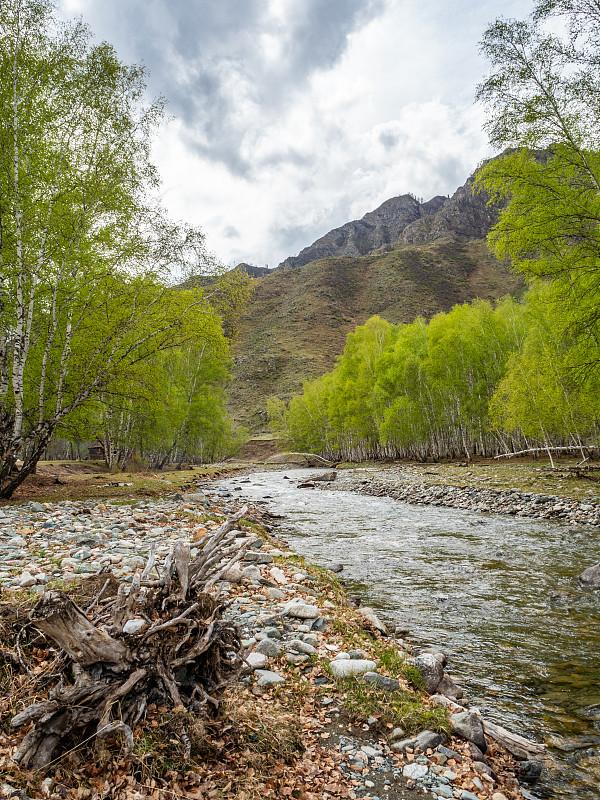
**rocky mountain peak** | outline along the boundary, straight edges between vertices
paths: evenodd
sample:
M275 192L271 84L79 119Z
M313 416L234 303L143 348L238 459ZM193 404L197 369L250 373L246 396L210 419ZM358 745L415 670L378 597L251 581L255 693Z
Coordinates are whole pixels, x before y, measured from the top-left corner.
M329 232L304 249L296 256L287 257L277 268L298 267L319 259L335 256L359 257L370 253L385 245L393 244L400 238L404 230L412 223L437 213L447 203L447 198L439 195L426 203L421 203L412 195L406 194L388 199L376 209L364 215L362 219L349 222Z

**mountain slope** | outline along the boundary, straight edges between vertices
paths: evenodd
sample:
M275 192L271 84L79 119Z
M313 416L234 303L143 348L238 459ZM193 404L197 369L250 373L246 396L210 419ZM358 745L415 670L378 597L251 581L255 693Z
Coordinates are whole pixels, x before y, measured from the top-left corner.
M390 251L362 257L328 258L287 270L278 269L256 280L254 296L240 324L240 332L233 351L234 363L231 407L237 419L255 430L266 426L266 399L274 396L286 399L301 389L303 380L321 375L332 367L336 356L342 352L347 333L376 313L393 323L412 322L417 315L428 317L476 297L491 299L522 292L522 281L492 255L483 241L459 242L441 240L431 244L418 246L402 245Z
M231 393L231 407L237 419L256 430L266 426L266 400L271 396L287 400L302 387L302 381L330 370L344 346L347 334L376 313L392 323L410 323L419 315L428 318L457 304L479 298L493 300L508 294L519 295L524 289L522 279L511 272L507 264L500 263L486 247L485 237L497 219L499 209L488 206L488 195L472 193L473 175L449 198L439 196L420 204L411 194L392 198L359 220L338 227L264 275L257 269L254 295L243 319L234 349L234 381Z

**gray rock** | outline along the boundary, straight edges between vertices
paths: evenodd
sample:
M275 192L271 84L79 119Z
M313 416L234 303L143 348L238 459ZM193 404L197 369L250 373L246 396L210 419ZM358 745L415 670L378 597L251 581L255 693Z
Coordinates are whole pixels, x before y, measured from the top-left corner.
M533 784L537 782L541 776L543 766L541 762L532 760L526 760L519 763L519 778L529 784Z
M431 787L432 791L439 796L449 798L453 797L453 789L451 786L444 784L436 784Z
M199 492L186 493L182 496L184 501L203 504L208 504L208 499L203 492L197 491Z
M254 674L258 677L257 682L259 686L270 686L285 683L285 679L277 673L267 670L257 669Z
M418 780L424 778L428 773L428 768L425 764L411 763L403 766L403 776L407 778L414 779Z
M263 631L266 636L272 639L280 640L282 639L282 635L278 628L274 627L266 627Z
M360 650L350 650L349 653L349 657L352 659L363 659L365 658L365 654Z
M391 692L400 690L400 683L395 679L387 677L375 672L368 672L364 674L362 679L369 684L375 684L379 688Z
M134 618L127 621L123 628L123 632L127 634L137 634L147 626L147 622L141 618Z
M464 695L463 690L446 674L444 674L435 691L438 693L455 700L461 699Z
M374 670L376 666L375 662L367 660L335 660L330 662L330 668L332 673L335 678L341 678L365 673L366 672Z
M23 571L18 581L18 586L22 588L28 588L35 585L37 582L37 578L27 571Z
M496 782L497 776L493 769L484 761L477 760L473 762L473 766L476 772L480 775L485 775L489 777Z
M482 762L488 764L486 757L478 746L472 742L469 742L469 749L470 755L473 761L477 761Z
M259 538L257 538L248 546L253 549L258 550L262 548L264 543L263 539Z
M320 611L318 607L307 603L302 600L295 601L295 600L287 604L285 611L289 616L300 619L314 619L319 617Z
M310 659L308 655L299 653L292 653L288 652L285 656L286 660L290 663L297 665L307 663Z
M77 535L74 541L78 545L100 545L102 542L102 538L101 534L97 533L89 532L84 532L78 535Z
M276 588L269 588L268 591L269 599L274 600L280 600L285 599L286 595L280 590Z
M258 643L255 648L255 652L262 654L271 658L275 658L279 656L283 649L283 645L276 641L267 637Z
M480 800L477 796L466 790L463 790L460 796L460 800Z
M439 733L428 730L424 730L416 736L416 746L420 748L424 752L431 747L432 750L436 748L445 741L445 737Z
M246 658L246 660L252 670L263 669L268 665L268 659L267 655L257 652L251 652Z
M31 511L35 513L42 513L47 511L47 510L41 503L37 502L33 502L30 506Z
M579 577L579 581L584 585L593 588L600 588L600 563L586 569Z
M288 580L284 572L278 567L274 567L270 569L269 573L274 581L280 585L284 585L288 583Z
M400 727L395 727L390 735L390 740L393 742L401 740L405 735L406 733L404 729Z
M260 581L262 577L260 570L257 566L249 566L242 569L243 576L251 580Z
M133 569L140 569L146 566L146 559L139 556L132 556L123 560L122 565L126 567Z
M236 584L240 583L244 576L243 571L235 564L225 572L223 576L223 580L230 582L228 583Z
M487 744L484 733L483 725L480 718L471 712L466 711L452 715L450 718L453 733L477 745L484 754L487 750Z
M360 607L356 609L358 614L367 620L380 632L384 635L388 635L388 630L384 623L380 620L373 609L369 607Z
M27 545L26 539L21 536L12 536L7 544L12 548L23 547Z
M332 482L336 480L337 474L335 471L326 472L311 476L311 480L314 481Z
M437 752L442 755L449 759L452 758L458 761L463 761L463 756L455 751L448 748L442 745L437 747Z
M424 683L426 691L430 694L434 694L444 675L442 659L441 654L423 653L418 656L410 660L411 665L415 667L420 673Z
M285 647L286 650L295 650L299 653L310 655L316 654L317 652L316 648L305 642L297 639L295 639L288 642Z
M250 556L250 560L257 564L273 564L273 556L267 553L251 551L251 552L246 554L246 556ZM247 558L243 559L247 561Z

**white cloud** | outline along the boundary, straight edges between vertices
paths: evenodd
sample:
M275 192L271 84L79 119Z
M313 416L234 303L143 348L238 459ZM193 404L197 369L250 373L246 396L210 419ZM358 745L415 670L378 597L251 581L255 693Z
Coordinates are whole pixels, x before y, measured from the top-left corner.
M485 27L498 13L523 17L530 11L527 0L505 0L500 8L491 0L460 2L403 0L272 0L269 4L247 0L223 0L224 7L237 5L243 18L216 13L212 0L131 2L124 17L118 0L62 0L65 13L81 12L99 35L112 41L125 60L145 60L152 69L150 91L166 95L179 119L165 127L153 151L164 181L163 200L174 216L202 226L210 247L226 264L243 261L274 266L328 230L359 217L393 195L411 192L424 198L453 192L488 152L482 125L482 111L473 106L473 86L485 72L476 47ZM194 6L194 16L183 13Z

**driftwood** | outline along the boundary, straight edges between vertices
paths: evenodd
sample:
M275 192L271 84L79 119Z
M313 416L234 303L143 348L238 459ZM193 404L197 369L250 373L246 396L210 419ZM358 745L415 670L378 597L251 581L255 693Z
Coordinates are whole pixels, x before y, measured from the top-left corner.
M542 755L546 749L545 745L534 742L511 732L496 724L488 721L482 718L483 727L485 733L501 745L518 759L523 760Z
M221 619L224 605L211 589L226 570L242 558L250 541L230 536L247 507L229 517L219 530L195 545L202 548L192 561L188 543L175 542L161 567L156 562L153 548L144 571L136 574L130 587L121 584L115 595L102 599L106 584L85 613L62 591L46 591L30 614L31 624L62 649L66 659L65 677L73 676L71 682L61 681L45 701L31 705L12 719L15 729L34 722L13 757L24 768L46 767L59 751L88 738L104 739L123 734L128 752L134 747L133 730L150 703L187 709L201 716L219 708L218 693L240 674L242 667L240 631L235 623Z
M268 462L285 462L285 459L289 457L299 457L303 458L308 462L319 462L326 466L333 466L336 462L313 453L297 452L288 452L284 453L278 453L265 459Z

